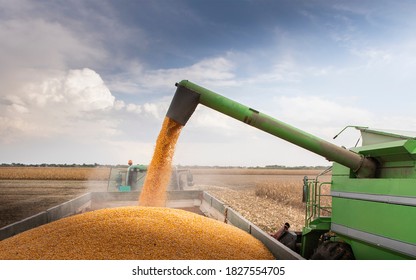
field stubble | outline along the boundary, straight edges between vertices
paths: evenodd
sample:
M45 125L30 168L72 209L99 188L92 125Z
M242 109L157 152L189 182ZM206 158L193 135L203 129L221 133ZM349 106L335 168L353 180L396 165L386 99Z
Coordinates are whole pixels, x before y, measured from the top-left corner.
M304 225L305 219L305 205L302 201L303 183L303 179L305 175L310 178L314 178L323 170L281 170L273 169L269 170L259 169L240 169L214 170L193 170L194 178L197 188L206 190L240 213L246 218L265 231L271 233L277 231L285 222L289 222L291 226L291 230L300 231ZM322 180L330 180L330 176L324 176Z
M95 168L81 167L0 167L0 180L52 180L75 181L107 181L109 177L110 168L104 167Z

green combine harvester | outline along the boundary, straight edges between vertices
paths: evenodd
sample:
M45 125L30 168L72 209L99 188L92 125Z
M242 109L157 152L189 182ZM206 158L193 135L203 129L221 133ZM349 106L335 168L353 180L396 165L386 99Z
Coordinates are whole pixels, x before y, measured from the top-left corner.
M177 90L167 113L168 117L185 126L198 104L201 104L320 155L333 162L332 170L332 178L330 182L319 182L319 177L312 179L305 177L303 186L306 209L306 221L302 232L296 233L288 231L283 234L282 242L305 258L324 259L416 259L416 140L415 136L384 132L356 126L361 132L363 139L361 147L356 147L349 150L335 145L291 126L188 81L184 80L177 84ZM331 208L321 205L323 195L321 190L325 184L330 184Z

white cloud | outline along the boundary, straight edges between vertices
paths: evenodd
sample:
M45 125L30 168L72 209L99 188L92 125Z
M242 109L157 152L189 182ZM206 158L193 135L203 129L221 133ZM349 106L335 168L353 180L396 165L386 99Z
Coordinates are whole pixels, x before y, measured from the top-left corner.
M214 58L207 58L200 61L188 67L172 69L151 71L149 74L150 78L152 78L155 83L162 82L167 79L172 81L172 79L177 80L182 79L187 77L191 80L199 80L205 82L222 82L226 83L236 77L233 72L234 68L234 63L224 57L216 57Z
M109 88L113 91L124 93L135 94L154 92L158 89L163 89L164 93L168 89L173 88L174 84L184 79L195 81L202 84L231 85L235 85L235 66L233 62L225 57L206 58L189 66L181 68L177 68L150 70L145 69L141 64L135 61L128 67L129 71L119 75L115 75L109 82Z
M125 102L122 100L115 100L114 105L114 109L118 111L119 111L126 107Z
M272 64L270 70L260 71L249 78L244 80L245 83L257 84L266 83L280 83L284 82L291 83L295 83L300 81L302 77L302 71L296 64L294 60L291 56L287 56L279 59L276 63Z
M50 106L64 106L66 110L83 111L105 110L113 107L115 101L115 97L111 93L100 76L94 71L88 68L71 70L66 74L56 77L52 77L47 79L40 84L29 84L24 90L28 98L27 102L32 101L41 107Z
M95 71L85 68L81 70L71 70L68 74L63 85L63 91L65 96L69 97L70 101L85 110L104 110L113 107L115 98L114 98L102 79Z
M150 103L145 103L143 106L144 111L149 114L153 116L157 119L160 119L161 117L160 106L156 105L158 104Z
M86 68L84 69L74 69L67 72L56 72L54 75L39 81L25 84L20 88L15 88L14 95L8 95L3 98L3 106L5 110L2 111L3 118L7 120L8 125L0 128L0 135L3 135L2 140L7 141L20 138L13 136L14 133L26 137L54 137L54 135L71 134L77 134L87 127L86 131L92 129L98 133L111 134L115 134L110 128L115 125L111 120L104 126L96 125L101 121L102 113L113 108L115 103L115 98L108 89L101 78L95 71Z
M197 107L195 113L191 117L189 121L189 126L197 128L206 129L219 129L230 132L233 128L232 121L230 123L230 117L224 115L214 111L211 109L201 105Z
M142 106L131 103L129 103L128 105L127 103L126 110L127 112L139 114L142 112Z
M138 104L130 103L124 106L123 104L122 108L119 104L115 109L118 110L125 108L125 111L136 115L149 116L157 120L161 120L164 116L167 110L168 103L164 102L159 102L157 101L153 103L147 102L142 104ZM120 102L119 100L118 103L120 103ZM125 102L121 101L123 103Z
M372 119L372 115L367 111L351 105L341 104L316 96L299 96L291 97L287 96L277 97L276 100L279 114L292 121L301 124L309 124L314 123L326 126L329 124L336 124L348 122L356 123L365 120Z
M368 66L372 66L376 64L378 65L382 65L385 67L393 61L393 56L389 51L375 48L371 48L357 49L353 48L350 52L354 55L357 56L366 61Z
M0 116L0 142L7 145L12 143L16 141L20 141L21 139L20 138L23 133L22 132L28 133L26 132L30 131L33 133L35 132L34 128L26 121L19 117Z
M368 110L358 107L357 104L325 99L317 96L297 96L291 97L287 96L283 96L275 99L276 104L277 102L276 110L279 114L279 118L286 123L325 140L338 145L349 147L353 146L359 137L358 133L354 130L349 131L334 141L333 137L345 127L350 125L367 126L372 126L375 122L376 116Z
M15 112L19 114L19 113L22 114L20 113L25 113L29 112L28 108L26 106L18 104L11 104L8 109L13 112Z
M29 18L25 19L2 21L0 28L0 37L8 40L1 40L0 47L0 59L2 63L1 69L9 71L6 66L15 69L30 67L39 69L52 68L58 69L64 68L69 64L73 64L90 62L104 57L105 53L102 49L88 45L78 34L74 34L71 30L57 22L52 22L37 18Z

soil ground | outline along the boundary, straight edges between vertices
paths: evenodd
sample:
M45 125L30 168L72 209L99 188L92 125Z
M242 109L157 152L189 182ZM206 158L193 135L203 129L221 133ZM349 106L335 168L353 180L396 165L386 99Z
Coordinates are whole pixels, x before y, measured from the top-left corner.
M7 225L31 216L67 201L87 192L98 191L105 191L107 187L107 182L101 181L76 181L32 180L0 180L0 228Z

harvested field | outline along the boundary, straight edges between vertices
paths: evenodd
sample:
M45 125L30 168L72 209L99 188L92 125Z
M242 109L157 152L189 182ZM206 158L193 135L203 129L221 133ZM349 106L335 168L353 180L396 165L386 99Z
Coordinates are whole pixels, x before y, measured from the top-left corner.
M95 168L73 167L0 167L0 180L45 180L86 181L107 181L109 177L110 168L104 167Z
M301 202L302 179L305 174L312 177L319 174L321 170L274 170L252 169L192 169L195 184L191 189L199 189L208 191L229 205L251 221L267 232L274 232L285 222L289 222L292 226L291 230L300 230L304 223L304 210ZM107 190L107 180L71 180L63 177L62 174L73 174L73 171L67 172L59 168L52 168L57 172L62 170L60 179L51 180L47 178L43 180L24 179L14 180L0 180L0 227L1 227L38 213L87 192ZM108 174L103 174L101 178L108 178ZM26 171L21 169L18 173L23 173ZM46 167L48 174L51 169ZM99 171L104 173L105 168ZM97 168L85 168L93 170Z
M196 175L256 175L272 175L293 176L314 176L318 174L323 170L319 169L280 169L258 168L196 168L192 169L192 173Z
M2 227L46 210L88 192L97 191L107 191L107 181L81 181L47 180L0 180L0 227Z
M203 173L193 172L197 188L206 190L240 213L249 220L265 231L271 233L277 231L285 222L289 222L291 226L291 230L300 231L304 225L305 215L305 206L302 202L303 177L307 175L312 178L319 174L322 170L302 170L284 170L259 170L256 174L255 169L249 171L250 175L245 174L244 170L221 170L217 173L205 172ZM330 180L330 176L325 176L322 180Z

